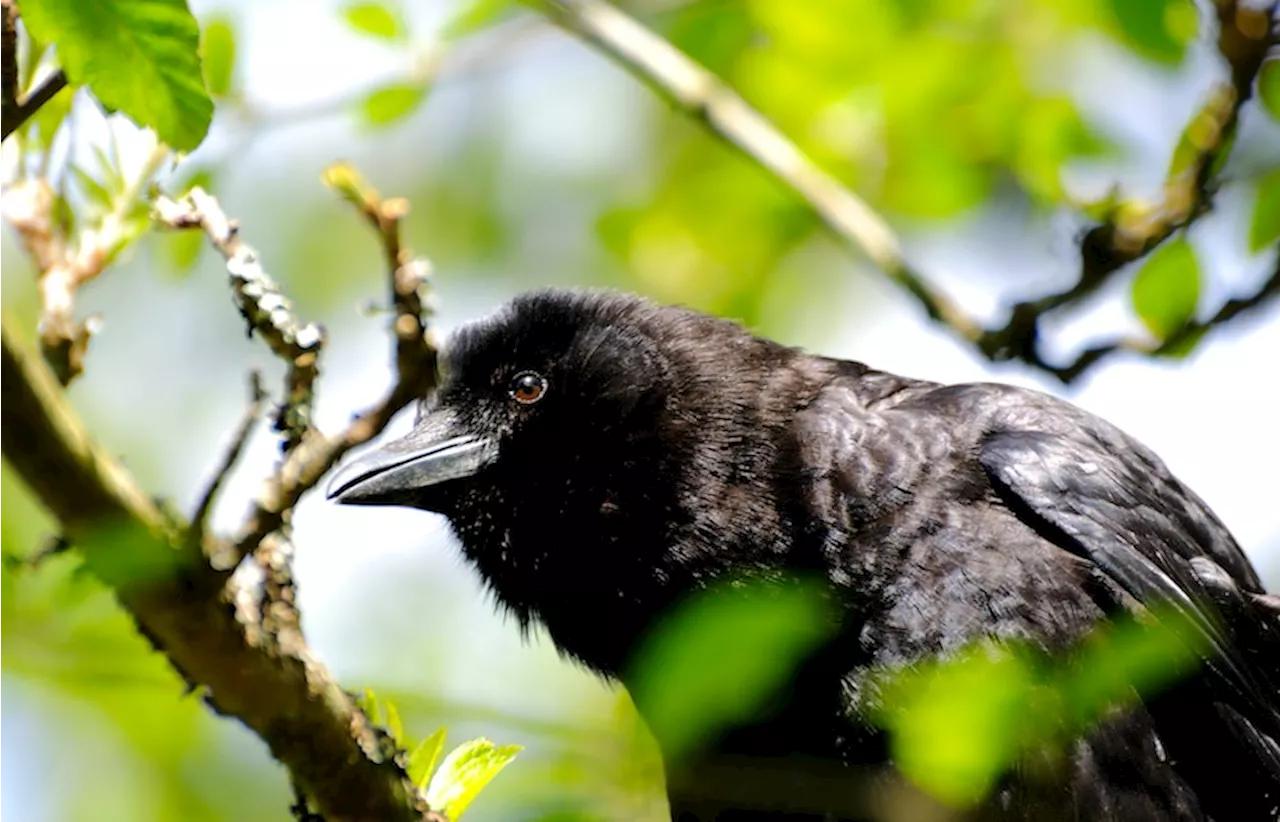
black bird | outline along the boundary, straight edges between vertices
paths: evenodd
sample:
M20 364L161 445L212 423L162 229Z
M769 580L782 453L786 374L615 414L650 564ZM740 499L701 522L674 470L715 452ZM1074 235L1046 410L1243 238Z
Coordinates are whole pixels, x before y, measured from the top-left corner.
M1110 820L1275 820L1280 815L1280 610L1221 521L1152 452L1110 424L1050 395L998 384L943 385L881 373L859 363L819 357L760 338L727 321L617 293L546 291L521 295L496 315L458 330L444 353L444 382L425 403L412 433L342 469L329 494L343 503L410 506L442 513L498 601L524 624L539 621L561 651L599 673L627 682L629 660L664 614L692 593L738 574L818 573L834 593L841 622L835 638L798 671L784 704L722 737L703 758L668 776L674 818L733 817L732 811L815 813L815 818L875 814L856 794L891 763L884 735L867 721L868 674L950 655L976 640L1020 641L1059 652L1107 621L1157 612L1172 614L1203 663L1178 685L1107 715L1045 767L1024 760L1007 773L976 813L983 818ZM724 763L782 763L784 778L770 782L763 768L722 779Z

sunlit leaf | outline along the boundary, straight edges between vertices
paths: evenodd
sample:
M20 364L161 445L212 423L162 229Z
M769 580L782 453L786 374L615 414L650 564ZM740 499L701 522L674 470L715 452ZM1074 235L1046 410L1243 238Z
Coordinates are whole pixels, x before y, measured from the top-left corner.
M435 770L436 764L443 749L446 737L446 729L442 727L418 744L409 754L407 766L407 773L413 784L421 790L425 788L430 777Z
M1194 249L1184 237L1180 236L1166 242L1151 253L1133 280L1131 295L1133 308L1148 330L1159 339L1164 339L1183 326L1194 317L1200 295L1201 277Z
M1273 119L1280 121L1280 59L1272 59L1265 62L1261 67L1257 83L1259 98L1264 109L1270 114Z
M1264 175L1258 184L1254 206L1251 216L1249 234L1249 247L1252 252L1256 253L1273 246L1280 241L1280 168L1276 168Z
M404 726L398 709L392 701L388 700L385 704L386 719L386 723L385 727L390 736L400 745L404 745L406 741Z
M92 151L96 164L97 178L113 196L123 193L126 187L126 182L120 165L117 158L108 153L101 145L93 144Z
M421 84L397 83L372 91L361 103L362 116L367 124L377 127L385 127L403 119L414 113L426 98L428 86Z
M1025 722L1048 721L1049 714L1028 711L1035 677L1026 660L1007 650L983 645L943 664L925 665L899 678L887 689L884 699L892 707L883 718L891 734L891 751L894 763L905 776L940 800L956 807L967 807L981 800L1018 754Z
M71 82L87 84L108 110L123 112L139 124L153 128L165 143L181 151L191 151L204 139L212 120L213 104L204 87L199 50L200 28L183 0L152 0L146 3L129 0L23 0L22 19L37 38L57 45L59 61Z
M77 164L70 164L68 167L76 181L78 188L92 206L96 207L101 212L109 211L113 202L113 197L103 184L96 179Z
M487 28L505 18L518 6L517 0L467 0L459 11L446 23L441 32L441 37L445 39L457 39Z
M345 7L342 13L345 20L354 30L379 39L390 40L407 40L408 32L401 15L384 4L375 2L358 2Z
M232 20L227 17L218 17L205 24L202 34L202 54L205 80L210 94L215 97L223 97L230 93L233 85L236 63L236 38Z
M356 701L357 705L373 725L380 726L383 724L383 720L381 704L375 692L370 689L366 688L361 695L357 696Z
M1141 55L1153 61L1169 64L1181 63L1188 44L1196 34L1197 16L1194 4L1189 0L1108 0L1119 31L1125 42Z
M830 635L832 627L829 602L821 586L796 580L780 584L748 579L738 584L717 587L696 596L665 619L638 653L629 681L631 694L665 755L672 759L693 750L721 729L749 719L779 695L798 665Z
M430 781L423 797L431 808L444 814L451 822L455 822L479 793L523 748L518 745L497 746L487 739L479 738L462 744L448 754Z
M1098 628L1076 645L1055 655L1023 643L978 643L949 658L925 662L880 678L877 719L889 732L892 760L905 776L939 800L960 809L979 803L1019 758L1032 751L1041 762L1061 756L1069 742L1117 708L1161 692L1196 666L1200 647L1187 621L1175 612L1160 611L1158 619L1124 620Z

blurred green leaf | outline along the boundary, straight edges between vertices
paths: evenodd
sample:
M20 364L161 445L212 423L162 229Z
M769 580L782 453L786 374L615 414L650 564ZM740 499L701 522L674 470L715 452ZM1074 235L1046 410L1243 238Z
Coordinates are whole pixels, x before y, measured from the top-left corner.
M1176 64L1182 61L1187 46L1196 34L1197 15L1194 3L1189 0L1108 0L1113 16L1123 40L1139 54L1153 61L1168 64Z
M23 0L22 19L36 38L56 44L61 64L71 82L87 84L108 111L122 111L140 125L152 127L164 142L180 151L191 151L203 141L212 120L213 104L204 87L199 50L200 28L183 0L153 0L144 3L127 0Z
M1133 280L1131 292L1132 305L1139 318L1152 334L1163 340L1182 327L1194 317L1200 295L1201 277L1194 249L1183 235L1167 241L1150 254Z
M522 746L516 745L499 746L484 738L477 738L462 744L447 755L425 791L424 798L431 808L442 813L453 822L457 820L482 789L522 750Z
M202 33L202 51L204 75L209 92L214 98L227 96L232 90L236 64L236 38L233 22L229 17L219 16L206 23Z
M362 114L366 123L375 127L385 127L405 118L414 113L426 98L428 86L423 84L397 83L372 91L361 103Z
M1052 762L1069 742L1116 708L1162 691L1196 666L1200 649L1189 623L1175 611L1161 611L1158 618L1140 622L1127 618L1098 627L1074 647L1055 655L1023 643L978 643L947 659L925 662L880 678L878 722L890 732L890 748L895 765L912 781L949 806L965 809L981 801L1006 771L1023 755L1034 750L1038 759Z
M723 728L750 719L780 694L797 667L832 633L830 604L820 584L799 580L780 582L747 579L734 584L718 586L697 595L666 617L638 653L632 673L627 679L633 698L665 756L671 759L690 752Z
M518 6L517 0L467 0L459 11L442 28L441 37L446 40L462 38L489 27L510 15Z
M67 166L76 181L77 186L90 205L95 208L101 213L105 213L111 209L113 202L113 195L100 182L78 165L73 163Z
M901 772L936 798L954 807L968 807L980 801L1017 755L1026 724L1046 723L1048 715L1030 711L1034 672L1023 658L1004 649L982 644L944 663L924 665L900 677L886 690L884 701L893 707L882 718L891 734L891 755Z
M373 37L389 41L404 40L408 39L408 32L401 15L398 10L394 11L385 4L373 2L358 2L345 7L342 13L345 20L354 30Z
M1260 70L1258 81L1258 90L1259 98L1264 109L1270 114L1273 119L1280 121L1280 59L1271 59L1264 62Z
M1280 167L1267 172L1258 182L1255 201L1250 221L1249 236L1249 247L1252 252L1257 253L1276 244L1280 239Z
M155 533L133 521L123 521L115 523L104 523L79 541L94 573L114 587L143 584L157 580L169 579L185 570L193 557L170 544L166 536ZM134 215L127 221L122 242L108 253L115 255L149 227L149 221Z
M415 747L408 757L407 772L410 779L419 790L425 789L428 780L433 773L446 739L446 729L442 726Z
M403 723L399 711L394 702L388 700L385 704L386 720L386 730L395 742L402 747L407 744L407 740Z
M97 178L113 196L113 197L125 191L126 183L117 158L109 154L101 145L96 144L91 147L97 166Z
M382 706L375 692L366 687L361 695L357 696L356 701L357 705L373 725L378 726L383 726L383 721Z

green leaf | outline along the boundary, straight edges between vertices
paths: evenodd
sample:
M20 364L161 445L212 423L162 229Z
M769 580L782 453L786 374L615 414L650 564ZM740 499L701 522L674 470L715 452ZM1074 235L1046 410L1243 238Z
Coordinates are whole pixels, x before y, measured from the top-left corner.
M926 661L876 677L878 697L872 709L877 722L889 731L893 762L907 777L941 801L962 809L982 800L1002 775L1029 751L1033 762L1053 762L1071 741L1114 710L1147 695L1158 694L1194 668L1204 644L1200 630L1177 611L1163 609L1140 622L1126 617L1097 628L1076 645L1051 655L1026 643L975 643L949 658Z
M1171 65L1181 63L1188 44L1195 36L1197 23L1195 5L1189 0L1110 0L1109 4L1122 39L1138 53L1150 60Z
M101 145L95 144L92 149L98 168L98 176L107 190L115 194L122 193L126 187L126 182L124 178L114 144L111 156Z
M407 29L400 15L382 4L373 2L360 2L349 5L342 10L343 17L352 28L361 33L377 38L391 41L408 39Z
M458 39L484 29L508 16L516 7L516 0L469 0L462 9L445 24L441 32L441 38L447 40Z
M1280 120L1280 59L1272 59L1265 62L1260 70L1258 81L1258 90L1259 98L1264 109L1276 120Z
M78 165L71 163L68 167L75 179L81 192L92 206L96 207L103 212L109 211L113 203L113 195L104 185Z
M427 787L424 797L430 808L444 814L451 822L455 822L478 794L522 749L520 745L497 746L487 739L479 738L462 744L449 753Z
M381 705L375 693L370 689L366 688L362 694L356 698L357 705L373 725L380 726L383 724Z
M386 728L390 736L402 747L405 743L405 733L403 723L398 710L394 703L388 700L385 704L386 718Z
M56 45L60 62L70 82L87 84L107 110L122 112L141 125L153 127L163 141L179 151L192 151L207 135L214 107L205 89L200 65L198 24L182 0L26 0L21 5L23 20L36 38Z
M1153 252L1136 275L1132 285L1131 299L1135 312L1151 333L1163 341L1194 317L1199 298L1201 277L1194 250L1184 237L1180 236L1164 243Z
M446 738L446 729L442 727L417 745L409 755L407 769L408 775L415 786L420 790L424 789L430 776L434 771Z
M219 17L207 22L202 33L202 54L205 80L210 94L214 97L224 97L230 93L234 79L236 59L236 37L232 22L228 17Z
M829 634L831 627L828 601L821 587L806 580L776 582L749 579L705 591L668 616L637 655L636 666L628 680L633 698L668 760L690 753L722 728L747 720L778 694L796 668Z
M1280 168L1276 168L1265 175L1258 183L1255 203L1250 222L1249 247L1252 252L1257 253L1272 246L1280 240Z
M361 107L363 116L367 124L376 127L384 127L410 116L421 104L426 99L427 85L401 83L386 86L370 93L362 102Z
M885 688L885 702L890 706L881 719L891 733L892 760L904 775L937 798L955 807L967 807L981 800L1018 753L1020 740L1030 718L1046 719L1047 713L1031 714L1028 708L1034 684L1032 671L1024 659L998 647L979 646L943 663L927 664L905 672Z

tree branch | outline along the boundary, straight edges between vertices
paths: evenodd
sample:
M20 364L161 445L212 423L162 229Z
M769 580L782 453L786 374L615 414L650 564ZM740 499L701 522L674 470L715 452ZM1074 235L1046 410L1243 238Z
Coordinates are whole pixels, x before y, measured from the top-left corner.
M4 457L61 523L68 538L82 550L87 565L115 591L145 634L193 688L198 688L215 711L238 718L262 738L330 822L381 820L423 820L429 812L401 767L385 752L380 736L305 643L299 629L272 631L269 622L240 621L227 585L230 573L213 569L186 536L186 525L168 518L120 465L91 442L60 390L54 373L13 336L7 320L3 327L2 394L0 432ZM204 553L219 552L206 538Z
M95 316L79 322L75 317L75 296L81 287L96 279L121 250L137 237L131 230L133 214L145 189L169 155L167 147L157 144L135 176L122 191L114 194L110 209L97 224L80 232L74 243L69 243L55 215L56 196L47 179L41 177L22 181L5 189L3 193L3 211L36 267L42 310L39 327L41 350L63 385L67 385L82 372L89 342L98 325Z
M524 0L566 30L596 48L765 169L800 198L838 239L864 254L921 305L926 314L993 361L1018 360L1068 383L1112 353L1123 350L1166 351L1189 341L1182 334L1157 346L1124 340L1083 352L1071 365L1057 366L1043 359L1039 346L1039 320L1047 313L1075 303L1098 289L1126 264L1135 261L1206 212L1216 185L1213 177L1230 149L1241 105L1247 100L1271 39L1269 26L1277 3L1256 10L1231 0L1216 0L1215 7L1220 24L1219 49L1230 67L1230 81L1220 85L1187 129L1171 167L1162 204L1147 211L1121 210L1086 234L1081 245L1081 275L1067 291L1014 305L1005 326L986 329L906 262L897 239L885 221L862 200L817 165L724 82L620 10L602 0ZM1197 335L1237 314L1236 310L1193 325ZM1271 296L1275 289L1264 287L1248 308Z
M57 69L42 81L40 85L12 109L10 114L4 117L2 139L6 138L33 116L51 99L68 85L68 80L62 69Z
M256 371L252 371L249 380L249 402L233 436L232 440L208 485L206 487L193 513L190 530L190 540L197 544L202 543L207 532L207 521L221 487L239 459L253 430L254 425L261 414L263 402L266 396L261 386L261 375Z
M217 562L231 568L256 549L263 539L286 524L290 509L347 451L378 435L399 411L434 388L436 377L436 349L427 332L421 293L429 267L400 246L398 225L408 206L403 200L382 200L347 168L343 173L359 186L361 201L376 213L389 267L395 315L391 328L396 340L396 382L383 400L354 419L343 432L327 436L311 425L301 430L276 471L267 481L234 542L233 550ZM156 203L157 217L173 228L201 227L226 260L241 309L252 329L258 331L276 352L290 359L290 397L300 380L296 372L307 368L307 377L301 381L308 391L318 373L318 356L323 337L317 326L299 326L286 299L258 263L256 254L238 239L236 227L213 197L196 188L180 201L160 197ZM310 419L309 413L289 411L290 399L281 414Z
M315 384L319 374L319 356L325 342L324 328L314 323L303 323L294 315L292 304L259 263L257 252L241 240L238 225L225 214L215 198L196 186L178 201L163 196L154 202L155 213L162 224L173 229L201 228L225 259L236 305L251 333L257 332L274 354L287 364L284 400L277 415L275 429L285 435L284 448L286 454L298 446L311 426Z
M932 320L945 324L965 339L976 339L982 329L947 297L935 291L903 258L899 240L889 226L868 204L816 164L770 122L720 79L620 10L601 0L527 0L560 26L594 46L718 136L770 172L782 184L798 195L837 238L864 254L890 278L914 296Z

